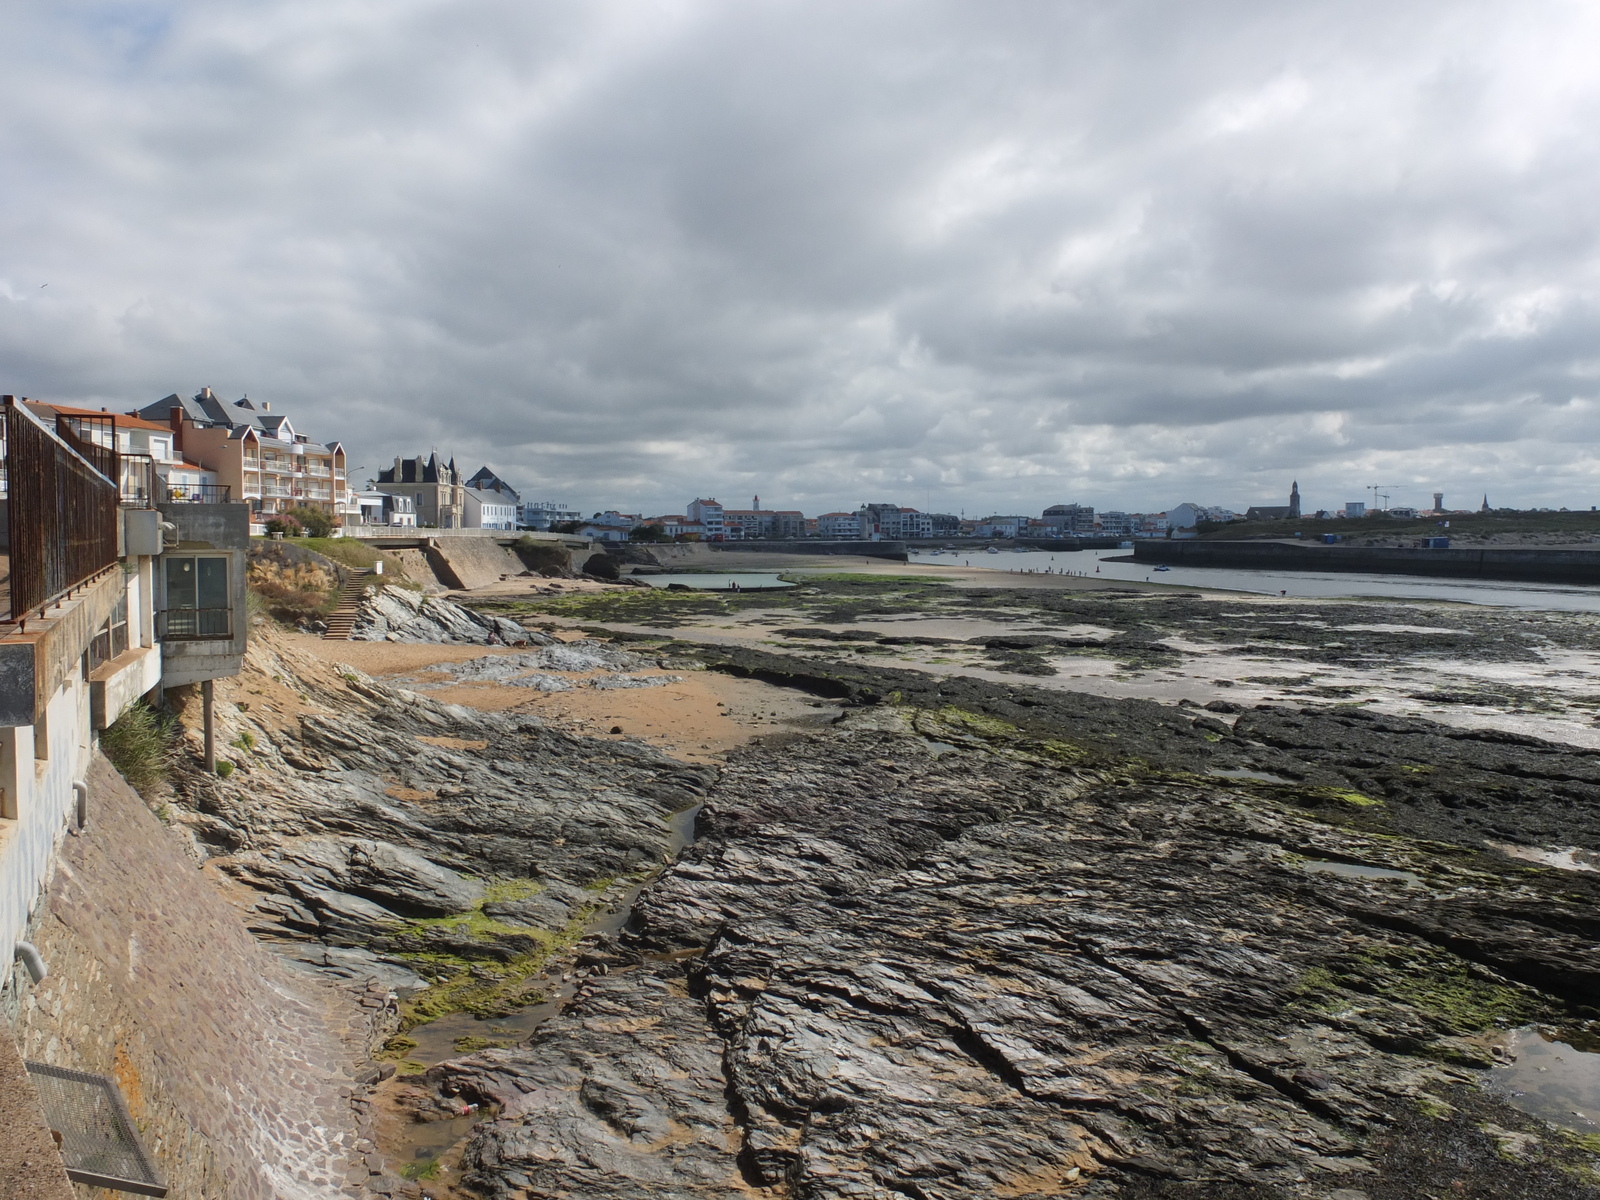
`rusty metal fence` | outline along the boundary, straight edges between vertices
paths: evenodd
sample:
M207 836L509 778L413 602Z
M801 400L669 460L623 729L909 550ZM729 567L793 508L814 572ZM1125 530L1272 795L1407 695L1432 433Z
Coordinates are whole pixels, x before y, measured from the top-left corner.
M7 517L10 546L10 616L13 622L41 609L80 584L116 564L118 548L119 492L115 450L96 445L68 430L70 442L53 431L13 398L6 397L3 411L6 440ZM100 460L111 467L109 474L96 468Z

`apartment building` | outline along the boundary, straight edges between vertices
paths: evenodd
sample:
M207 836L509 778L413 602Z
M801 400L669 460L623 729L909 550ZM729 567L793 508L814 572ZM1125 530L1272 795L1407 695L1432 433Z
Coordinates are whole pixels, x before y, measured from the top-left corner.
M861 515L857 512L833 512L819 515L816 519L816 534L819 538L830 539L855 539L861 536L862 522Z
M723 506L713 499L697 499L691 502L685 514L688 521L700 525L703 529L704 540L713 541L725 540L726 530Z
M520 505L518 519L519 527L542 531L548 531L553 525L580 521L584 519L582 514L564 502L544 501L525 501Z
M345 452L340 442L320 443L297 431L286 415L272 413L270 402L255 403L247 398L226 404L207 387L186 401L175 394L130 414L152 424L165 422L174 435L176 451L188 462L196 463L215 474L215 486L228 488L233 500L249 506L251 534L265 533L265 520L296 507L318 508L329 515L339 533L351 514Z

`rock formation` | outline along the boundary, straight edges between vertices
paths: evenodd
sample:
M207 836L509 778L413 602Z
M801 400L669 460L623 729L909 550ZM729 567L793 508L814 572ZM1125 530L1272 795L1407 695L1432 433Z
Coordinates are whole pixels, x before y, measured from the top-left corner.
M511 646L552 644L555 640L548 635L529 630L506 618L482 614L449 601L395 586L386 586L368 593L351 633L351 640L444 643L502 644Z

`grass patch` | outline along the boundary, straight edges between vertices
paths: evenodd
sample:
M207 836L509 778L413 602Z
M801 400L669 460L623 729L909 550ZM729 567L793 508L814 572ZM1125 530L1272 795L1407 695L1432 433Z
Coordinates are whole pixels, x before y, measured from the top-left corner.
M503 1015L521 1006L545 1001L544 992L530 989L530 980L549 963L578 942L611 879L600 880L588 886L596 895L595 902L576 911L559 931L549 931L497 921L482 910L486 904L524 899L543 890L543 885L525 878L488 883L484 899L471 910L442 917L413 919L387 938L390 952L433 981L428 989L402 1002L400 1010L402 1032L457 1011L481 1017ZM415 1041L396 1038L388 1046L397 1055L415 1047Z
M176 757L176 723L171 716L156 712L140 699L131 704L115 722L100 734L100 748L125 780L144 796L166 781Z
M1364 808L1380 806L1383 802L1359 792L1344 790L1332 790L1331 795L1341 802L1359 808Z
M1293 990L1297 1004L1329 1015L1346 1010L1361 995L1373 996L1408 1006L1451 1034L1461 1035L1528 1024L1550 1015L1534 993L1494 980L1468 962L1443 950L1390 944L1367 946L1348 958L1304 970Z

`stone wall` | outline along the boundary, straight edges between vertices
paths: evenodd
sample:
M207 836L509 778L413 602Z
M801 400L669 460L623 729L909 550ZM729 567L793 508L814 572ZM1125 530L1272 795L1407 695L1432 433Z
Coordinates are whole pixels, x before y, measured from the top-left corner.
M504 575L517 575L526 569L514 552L490 538L482 537L474 538L462 537L431 542L424 550L436 576L449 587L471 590L497 582Z
M1539 548L1424 548L1326 545L1307 541L1191 541L1141 540L1134 546L1133 561L1142 562L1271 570L1309 570L1385 573L1584 584L1600 583L1600 550ZM1313 533L1338 532L1338 522L1313 522L1307 526Z
M89 771L90 825L83 835L66 839L31 934L51 972L37 987L15 969L3 998L26 1058L114 1075L175 1200L305 1200L366 1195L377 1165L352 1103L367 1029L350 995L292 970L252 938L218 886L98 753Z

